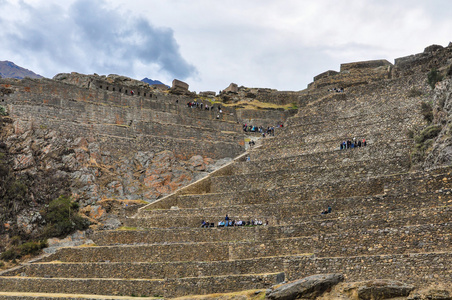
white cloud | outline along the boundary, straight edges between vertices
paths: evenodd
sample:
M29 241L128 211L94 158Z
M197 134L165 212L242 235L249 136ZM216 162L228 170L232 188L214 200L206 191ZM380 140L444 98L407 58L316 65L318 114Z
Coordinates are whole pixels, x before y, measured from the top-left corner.
M174 38L172 29L152 26L143 16L132 16L111 10L105 1L76 0L69 7L63 7L51 3L47 5L34 5L23 2L19 2L15 7L21 11L22 19L9 21L10 31L0 33L1 39L8 41L8 51L14 52L16 56L25 57L40 69L44 70L46 75L51 72L70 71L107 73L134 74L136 65L147 65L150 69L157 70L159 74L168 78L176 76L185 78L196 73L196 68L186 62L180 54L177 42Z

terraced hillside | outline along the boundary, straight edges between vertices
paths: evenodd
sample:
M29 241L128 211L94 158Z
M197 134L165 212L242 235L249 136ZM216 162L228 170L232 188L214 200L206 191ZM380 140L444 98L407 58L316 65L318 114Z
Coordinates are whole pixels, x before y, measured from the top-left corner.
M12 299L21 293L47 293L47 297L70 297L75 294L118 296L162 296L166 298L267 288L279 283L321 273L343 273L348 281L382 278L395 279L413 284L419 288L439 283L448 284L452 281L452 252L450 215L452 199L452 166L423 171L413 171L410 157L412 142L406 133L426 124L419 110L419 103L431 95L423 72L401 77L372 81L347 87L344 93L328 92L329 86L301 92L300 113L289 120L278 136L261 140L261 145L238 157L232 162L209 176L141 209L133 218L124 219L122 224L130 230L94 231L90 237L94 242L92 246L64 248L55 253L2 274L0 281L1 298ZM226 214L233 220L268 220L268 225L217 227L217 222L224 219ZM339 150L340 142L354 137L367 140L367 147ZM202 219L215 223L215 228L200 228ZM409 94L413 87L422 92L416 97ZM319 213L329 206L333 209L328 215Z

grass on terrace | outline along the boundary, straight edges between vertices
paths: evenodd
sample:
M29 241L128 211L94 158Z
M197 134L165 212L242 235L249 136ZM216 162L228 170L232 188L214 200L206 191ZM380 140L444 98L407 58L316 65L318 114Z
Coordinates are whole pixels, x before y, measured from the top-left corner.
M225 107L233 107L237 109L282 109L287 110L298 109L297 103L292 103L284 105L280 105L272 103L268 103L255 100L250 101L248 100L241 100L237 102L231 103L224 103L215 99L210 98L206 97L199 97L194 101L210 101L211 105L215 104L219 104Z
M285 110L298 109L297 105L294 103L289 104L285 105L280 105L272 103L261 102L257 100L247 101L249 100L241 100L241 101L233 103L223 104L223 106L228 107L232 107L246 109L283 109Z
M232 293L227 293L221 294L221 293L206 295L200 295L196 296L196 295L185 297L173 298L176 300L186 300L190 299L205 300L261 300L265 299L265 290L261 289L259 290L250 290Z

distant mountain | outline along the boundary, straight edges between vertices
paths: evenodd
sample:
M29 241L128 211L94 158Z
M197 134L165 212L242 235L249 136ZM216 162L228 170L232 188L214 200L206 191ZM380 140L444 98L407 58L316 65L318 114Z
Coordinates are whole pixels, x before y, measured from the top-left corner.
M26 77L33 78L43 78L43 77L27 69L18 66L12 62L8 61L0 61L0 76L4 78L9 78L22 79Z
M149 84L150 85L160 85L158 84L166 85L160 81L156 80L154 80L147 78L142 79L141 81Z

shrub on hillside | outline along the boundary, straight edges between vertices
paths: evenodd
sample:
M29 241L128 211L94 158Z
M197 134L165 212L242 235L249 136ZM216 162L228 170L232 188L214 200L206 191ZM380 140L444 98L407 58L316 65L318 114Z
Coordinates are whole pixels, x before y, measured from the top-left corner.
M426 121L429 123L431 123L433 120L433 109L431 104L424 102L422 102L420 107L421 113Z
M418 144L423 143L428 140L437 137L441 130L442 130L442 126L440 125L431 125L433 126L428 126L428 127L421 131L419 135L415 137L415 142Z
M47 243L44 239L44 241L31 241L24 243L20 245L15 245L4 252L0 255L0 259L5 260L11 260L18 259L24 256L29 255L35 255L40 253L41 249L47 247Z
M4 106L0 105L0 116L6 116L9 114L6 112L6 108Z
M423 94L423 92L422 91L417 89L413 87L413 88L409 90L407 96L411 98L418 97L422 96Z
M44 227L43 236L47 238L50 237L60 237L65 236L77 230L84 230L89 226L89 222L78 214L79 205L75 202L72 202L71 198L67 196L60 196L60 197L51 201L46 210L42 214L47 225Z
M434 89L437 82L441 81L443 79L439 71L434 68L427 74L427 81L431 88Z
M412 160L415 162L419 162L423 160L429 148L433 145L434 139L438 136L442 129L442 126L438 125L432 125L422 130L418 135L414 137L415 143L414 148L412 152Z

